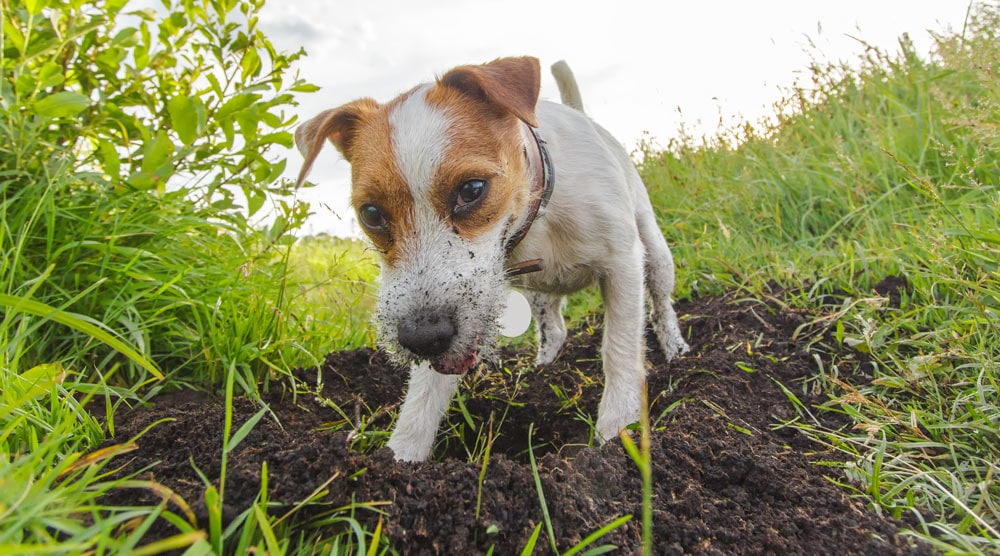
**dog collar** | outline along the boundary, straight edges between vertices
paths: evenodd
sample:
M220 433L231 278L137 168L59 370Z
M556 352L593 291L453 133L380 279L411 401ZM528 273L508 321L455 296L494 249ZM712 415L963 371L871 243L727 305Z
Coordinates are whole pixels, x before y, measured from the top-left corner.
M532 189L532 197L525 220L517 230L506 240L505 251L508 257L527 234L536 218L540 215L540 211L547 205L552 194L555 174L546 142L541 137L537 129L529 126L532 136L538 149L528 149L528 158L534 170L534 181ZM539 271L544 267L544 260L539 258L524 261L508 266L506 272L508 277Z

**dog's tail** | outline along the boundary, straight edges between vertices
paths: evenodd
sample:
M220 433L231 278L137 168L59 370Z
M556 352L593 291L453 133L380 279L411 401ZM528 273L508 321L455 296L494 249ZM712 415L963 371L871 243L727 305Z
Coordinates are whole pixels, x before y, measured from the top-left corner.
M551 65L551 71L557 83L563 104L573 108L581 112L585 112L582 100L576 80L569 66L565 60L561 60Z

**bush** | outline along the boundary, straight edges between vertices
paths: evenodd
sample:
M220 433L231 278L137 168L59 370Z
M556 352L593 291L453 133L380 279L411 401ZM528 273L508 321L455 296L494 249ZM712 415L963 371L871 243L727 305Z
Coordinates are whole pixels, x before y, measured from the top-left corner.
M291 146L293 118L283 111L295 103L293 93L316 89L290 74L290 66L302 53L278 53L257 28L258 0L164 0L161 9L128 10L128 0L68 1L25 0L4 3L0 89L0 134L9 139L0 146L0 214L2 218L0 280L4 369L18 369L56 360L83 373L115 373L120 383L136 384L149 378L149 366L95 341L95 335L56 323L40 307L49 307L125 342L180 380L215 381L226 370L238 370L247 390L286 349L281 340L289 321L283 293L289 231L301 223L308 208L281 200L294 186L280 178L286 162L267 159L272 145ZM267 205L273 208L273 222L259 231L250 224Z

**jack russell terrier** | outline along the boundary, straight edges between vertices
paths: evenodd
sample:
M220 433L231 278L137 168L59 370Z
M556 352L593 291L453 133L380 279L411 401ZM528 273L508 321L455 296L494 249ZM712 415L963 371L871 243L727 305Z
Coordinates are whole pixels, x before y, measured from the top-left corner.
M565 296L597 282L605 305L602 353L605 384L595 429L602 443L638 419L645 376L644 337L648 290L651 324L668 359L688 350L671 302L675 271L671 252L658 226L646 189L623 146L584 114L575 82L564 62L552 66L565 104L539 101L540 69L537 58L519 57L454 68L432 83L419 85L383 105L367 97L321 113L296 129L295 140L305 159L298 181L302 183L327 139L352 166L352 203L361 226L382 258L376 320L380 346L399 363L411 367L408 389L388 444L397 460L420 461L429 457L440 422L465 372L492 352L509 286L526 291L536 324L539 366L553 362L568 335L562 314Z

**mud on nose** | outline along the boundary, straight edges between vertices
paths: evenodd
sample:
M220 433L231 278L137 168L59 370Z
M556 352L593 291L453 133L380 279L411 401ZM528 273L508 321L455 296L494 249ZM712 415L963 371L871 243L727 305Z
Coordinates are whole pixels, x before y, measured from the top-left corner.
M401 345L415 354L422 357L433 357L441 354L448 350L456 331L451 319L445 315L435 314L422 314L401 320L397 327L397 339Z

